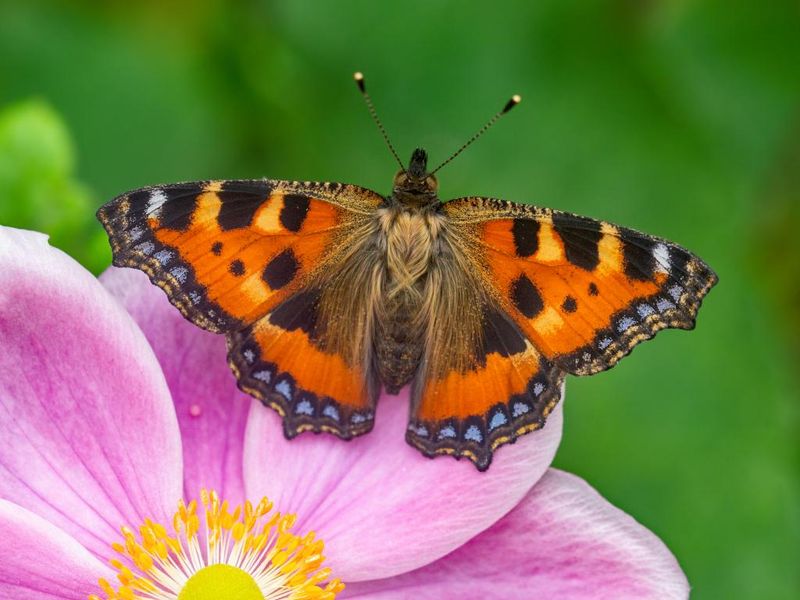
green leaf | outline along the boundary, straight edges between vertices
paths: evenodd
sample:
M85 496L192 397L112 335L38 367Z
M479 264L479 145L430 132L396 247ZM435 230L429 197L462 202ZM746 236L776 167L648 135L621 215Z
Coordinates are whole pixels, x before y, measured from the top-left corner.
M61 248L96 272L108 263L108 251L98 251L100 234L94 226L93 213L94 203L88 190L74 177L75 157L74 146L64 121L48 104L39 100L29 100L6 107L0 114L0 224L45 232L50 235L52 244Z

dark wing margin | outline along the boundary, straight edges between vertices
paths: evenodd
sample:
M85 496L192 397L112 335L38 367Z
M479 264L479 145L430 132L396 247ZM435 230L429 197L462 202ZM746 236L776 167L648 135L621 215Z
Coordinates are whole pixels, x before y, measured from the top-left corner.
M186 318L202 328L218 334L242 326L241 322L208 297L207 287L198 282L193 265L181 259L176 248L157 239L150 217L156 212L163 211L159 219L164 228L179 231L188 228L197 206L197 198L211 182L204 181L142 188L122 195L101 207L97 212L97 217L107 232L112 250L114 266L136 268L145 272L153 283L164 290L170 301ZM252 189L253 198L260 192L260 185ZM266 192L257 196L263 201L266 197Z

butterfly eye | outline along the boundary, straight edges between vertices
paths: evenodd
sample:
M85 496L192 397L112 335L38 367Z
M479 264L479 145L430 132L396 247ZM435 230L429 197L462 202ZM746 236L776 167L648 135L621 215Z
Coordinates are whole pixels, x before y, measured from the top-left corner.
M428 175L426 178L426 186L434 193L438 191L438 182L437 178L433 175Z
M393 185L394 188L402 187L406 185L408 181L408 175L403 169L402 171L398 171L394 178Z

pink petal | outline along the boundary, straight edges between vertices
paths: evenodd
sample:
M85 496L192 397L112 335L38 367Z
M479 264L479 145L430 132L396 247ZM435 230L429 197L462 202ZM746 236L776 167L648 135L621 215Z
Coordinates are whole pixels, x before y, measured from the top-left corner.
M342 580L353 581L392 576L428 564L465 543L512 509L549 467L561 437L562 417L560 407L555 410L544 429L522 437L514 444L499 449L488 472L480 473L466 460L458 462L446 456L428 460L404 441L409 404L407 390L396 397L383 395L379 402L374 431L347 443L328 435L303 434L290 442L283 438L279 415L257 404L252 408L245 441L245 481L249 498L270 497L279 510L298 514L297 530L313 529L325 543L326 562Z
M226 499L236 504L243 500L242 462L244 431L248 412L252 399L237 389L235 379L227 364L225 337L204 331L188 322L168 301L163 291L151 284L145 274L137 270L110 267L101 277L101 281L108 291L117 298L140 326L159 360L174 400L183 442L184 468L184 490L187 498L198 497L200 488L215 489Z
M351 584L342 597L379 600L459 598L465 600L519 598L534 598L542 600L686 599L689 593L689 585L675 558L661 540L631 517L607 502L581 478L552 468L533 488L520 505L489 529L450 555L422 569L386 580Z
M179 433L170 395L155 356L137 326L93 276L65 254L49 246L42 234L0 227L0 377L0 496L24 507L64 530L97 555L108 556L111 542L120 539L120 525L138 525L143 518L169 519L181 490L182 470Z
M0 500L0 596L5 600L41 600L64 599L85 600L90 594L99 592L98 578L102 577L108 579L113 578L113 572L64 531L38 516L13 503Z

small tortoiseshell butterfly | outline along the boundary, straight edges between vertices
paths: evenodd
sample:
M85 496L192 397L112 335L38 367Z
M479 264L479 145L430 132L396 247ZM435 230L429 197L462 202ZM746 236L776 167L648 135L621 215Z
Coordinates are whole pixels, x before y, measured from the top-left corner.
M702 300L718 278L701 259L674 243L613 224L555 210L490 198L468 197L442 202L437 195L436 169L428 172L426 152L418 148L395 177L389 197L355 185L263 179L195 182L148 187L123 194L98 210L98 217L109 234L115 265L141 268L190 322L227 337L229 362L241 389L280 412L287 439L305 431L330 432L345 440L371 431L380 388L393 394L409 383L413 389L406 440L428 457L443 454L469 458L482 471L489 467L494 449L540 427L559 400L564 375L589 375L612 367L637 344L667 327L692 329ZM515 96L461 151L520 100ZM382 132L359 73L357 82Z

